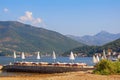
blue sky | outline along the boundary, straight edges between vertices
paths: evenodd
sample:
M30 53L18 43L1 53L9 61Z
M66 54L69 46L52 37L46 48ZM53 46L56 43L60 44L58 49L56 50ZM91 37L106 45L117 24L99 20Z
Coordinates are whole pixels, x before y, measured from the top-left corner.
M42 27L47 29L56 31L61 33L65 35L67 34L79 36L88 35L93 35L101 31L107 31L113 33L120 33L120 0L0 0L0 21L5 21L12 20L16 21L16 20L21 22L26 23L37 26Z

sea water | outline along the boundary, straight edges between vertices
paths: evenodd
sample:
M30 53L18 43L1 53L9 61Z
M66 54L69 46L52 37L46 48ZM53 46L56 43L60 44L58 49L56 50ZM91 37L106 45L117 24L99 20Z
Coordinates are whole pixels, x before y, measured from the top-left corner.
M3 65L9 64L10 62L13 63L15 62L13 61L18 62L16 61L21 62L21 61L32 62L46 62L53 63L54 61L52 58L53 57L40 57L42 58L38 60L36 57L37 56L27 57L23 60L22 61L21 57L19 57L15 59L12 57L0 56L0 64ZM85 63L90 66L94 65L93 64L92 59L92 57L76 57L74 61L73 59L73 62L78 63ZM55 62L60 62L71 63L71 60L69 60L69 57L57 57L55 61Z

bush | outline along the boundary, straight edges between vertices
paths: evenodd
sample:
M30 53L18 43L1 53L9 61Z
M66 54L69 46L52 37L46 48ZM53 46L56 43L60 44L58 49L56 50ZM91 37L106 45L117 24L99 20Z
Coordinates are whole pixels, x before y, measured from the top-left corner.
M116 73L120 74L120 62L118 61L117 61L113 63L115 64L114 65L116 69Z
M100 62L95 65L95 71L94 69L93 73L98 74L106 75L111 74L119 74L120 72L120 62L119 61L113 62L109 60L101 60Z

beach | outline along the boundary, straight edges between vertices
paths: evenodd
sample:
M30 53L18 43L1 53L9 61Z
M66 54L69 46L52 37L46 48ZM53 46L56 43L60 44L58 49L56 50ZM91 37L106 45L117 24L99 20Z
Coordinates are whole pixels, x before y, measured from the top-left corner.
M92 74L92 71L80 71L76 72L72 72L62 73L48 74L44 74L30 75L32 76L28 75L30 76L24 75L22 75L18 76L20 75L16 76L6 76L0 77L0 80L120 80L120 75L102 75Z

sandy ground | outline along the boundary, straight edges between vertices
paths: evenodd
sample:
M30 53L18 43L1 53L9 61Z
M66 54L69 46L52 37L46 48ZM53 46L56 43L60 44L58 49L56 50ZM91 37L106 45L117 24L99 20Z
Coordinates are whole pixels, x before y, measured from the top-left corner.
M91 71L87 72L84 72L80 71L78 72L70 72L64 73L50 74L38 75L24 76L13 76L15 77L11 76L12 77L8 76L10 77L0 77L0 80L120 80L120 75L96 75L91 73Z

